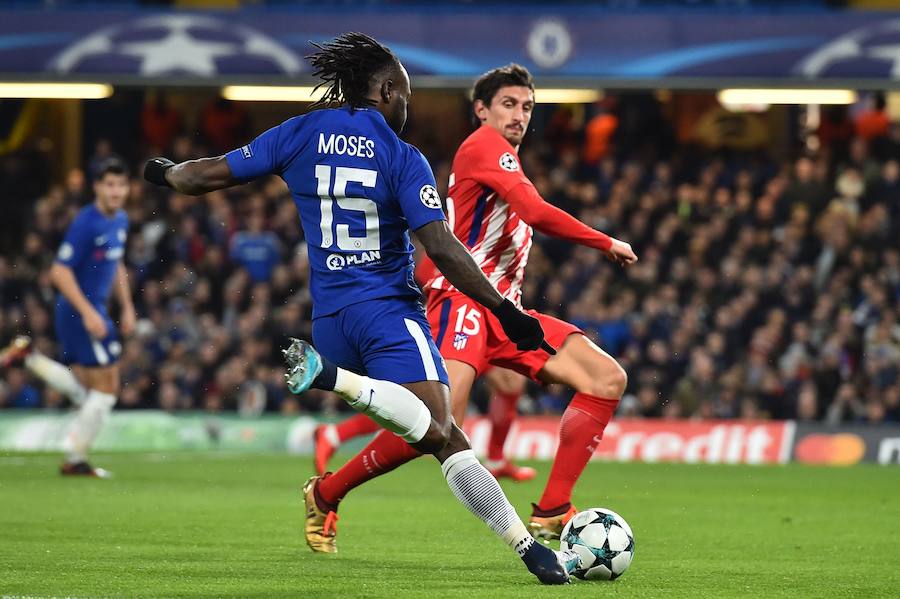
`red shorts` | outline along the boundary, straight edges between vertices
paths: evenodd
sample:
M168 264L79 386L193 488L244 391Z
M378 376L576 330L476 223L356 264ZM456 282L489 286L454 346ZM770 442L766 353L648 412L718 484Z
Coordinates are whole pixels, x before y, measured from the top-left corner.
M485 373L492 365L510 369L536 380L538 374L550 356L544 350L530 351L521 351L508 339L496 317L488 310L467 296L459 292L433 290L428 294L427 315L438 349L445 360L457 360L473 366L479 376ZM525 311L539 320L544 331L546 340L555 348L559 348L570 334L584 334L574 325L530 309Z

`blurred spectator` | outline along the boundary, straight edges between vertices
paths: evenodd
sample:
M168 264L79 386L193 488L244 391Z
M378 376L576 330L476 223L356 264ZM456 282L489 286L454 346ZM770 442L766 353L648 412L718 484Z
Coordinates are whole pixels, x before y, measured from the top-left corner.
M890 120L886 112L886 102L885 95L881 92L876 92L867 101L868 107L856 117L855 122L856 133L863 141L870 142L877 138L886 138L890 131L891 125Z
M167 151L175 137L182 131L182 118L180 113L169 104L165 95L159 91L156 94L148 97L141 112L140 118L143 140L150 148L150 154L163 153Z
M598 113L589 120L585 128L585 140L583 154L583 160L588 165L594 166L609 155L612 149L612 141L618 127L618 119L612 112L614 105L614 98L608 98L597 103Z
M231 150L248 141L250 128L249 118L245 110L237 103L222 98L218 98L208 103L203 110L201 117L201 130L211 153L223 153Z
M254 212L247 218L247 230L238 232L232 237L230 252L231 259L246 269L254 282L269 282L274 268L281 261L282 251L281 245L276 235L270 231L264 231L264 216L259 212Z
M808 157L801 157L796 162L794 168L794 176L784 195L784 203L792 207L801 205L813 212L818 212L824 207L828 199L829 191L825 182L821 180L816 172L814 162Z
M821 146L828 148L836 162L843 162L846 158L848 146L854 135L855 127L853 122L849 119L847 107L842 105L821 106L822 115L817 134Z
M820 419L818 393L816 386L811 383L805 383L800 390L797 399L796 411L792 416L798 420L810 422Z
M6 405L13 408L29 408L40 407L41 403L41 399L40 394L37 388L29 382L27 373L22 368L12 368L6 374L6 388L3 393L6 397Z
M107 138L101 138L95 143L94 151L88 161L88 174L91 181L95 180L101 166L103 164L114 155L112 143ZM89 200L93 195L89 193L85 200Z

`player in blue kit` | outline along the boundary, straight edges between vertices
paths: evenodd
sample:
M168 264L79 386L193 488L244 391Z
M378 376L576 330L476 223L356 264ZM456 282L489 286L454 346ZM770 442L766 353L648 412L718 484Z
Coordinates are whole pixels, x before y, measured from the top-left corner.
M412 247L408 233L412 230L436 265L459 289L495 312L508 336L523 349L550 351L538 322L501 297L447 226L431 170L420 151L397 138L405 123L410 86L405 68L391 51L368 36L351 32L323 45L310 57L314 72L328 89L319 105L340 104L340 108L316 110L273 127L248 144L223 156L174 164L163 157L149 161L144 170L147 180L190 194L199 194L243 183L268 174L277 174L287 183L297 207L308 244L313 304L313 338L317 348L297 340L288 351L288 387L297 394L311 387L335 391L354 408L366 414L422 452L437 456L450 489L462 503L486 523L522 558L529 570L545 583L565 583L576 559L535 543L494 478L476 459L465 436L452 420L446 369L434 343L413 277ZM314 551L335 553L336 512L316 495L317 476L304 485L307 543Z
M128 170L119 159L110 159L101 165L94 186L96 201L80 211L69 227L49 275L58 292L55 314L55 328L61 346L63 363L71 365L71 369L33 349L27 336L19 336L0 353L0 365L7 366L22 360L28 370L65 395L79 408L68 433L68 455L61 469L61 474L107 477L110 473L87 463L87 454L114 406L119 389L119 373L117 363L121 350L115 327L107 312L108 299L114 291L120 307L120 325L122 333L127 335L134 329L136 318L123 261L128 225L127 215L122 208L129 191Z

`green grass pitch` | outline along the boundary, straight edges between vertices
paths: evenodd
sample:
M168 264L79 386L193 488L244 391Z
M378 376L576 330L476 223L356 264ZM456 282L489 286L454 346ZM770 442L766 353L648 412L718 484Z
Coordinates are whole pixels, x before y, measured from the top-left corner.
M123 454L98 456L95 462L116 472L111 481L61 479L56 473L58 456L0 453L0 595L76 597L521 597L898 597L900 592L900 478L895 468L864 466L848 468L657 465L591 463L576 490L576 505L610 507L626 517L636 533L636 558L628 572L616 582L575 582L562 588L540 587L508 549L452 498L433 460L420 459L350 494L340 511L339 555L312 555L303 542L299 487L311 471L310 459L279 455ZM539 493L550 465L540 462L538 482L503 485L521 516Z

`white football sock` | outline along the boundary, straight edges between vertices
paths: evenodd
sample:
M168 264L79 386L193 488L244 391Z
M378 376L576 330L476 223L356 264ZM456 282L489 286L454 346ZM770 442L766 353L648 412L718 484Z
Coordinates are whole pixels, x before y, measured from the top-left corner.
M418 442L426 435L431 423L431 413L422 401L411 391L396 383L371 378L357 374L338 367L334 390L357 411L363 412L383 427L399 436L409 443Z
M458 500L490 527L508 546L516 551L521 558L534 541L495 479L475 457L472 449L457 452L446 459L442 466L442 471L449 486Z
M71 370L64 365L36 351L31 351L24 360L25 367L33 374L45 382L48 386L70 398L77 405L82 405L87 395L87 391L80 383Z
M89 390L86 399L79 409L77 414L71 425L69 433L69 450L67 454L67 461L71 463L86 461L87 454L106 421L116 401L116 396L95 390Z

